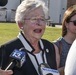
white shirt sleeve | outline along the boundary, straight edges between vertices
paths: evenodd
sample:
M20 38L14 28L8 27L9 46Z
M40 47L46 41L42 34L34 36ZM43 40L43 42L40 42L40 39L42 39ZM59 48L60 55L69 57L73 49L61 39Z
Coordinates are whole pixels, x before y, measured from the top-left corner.
M67 58L65 66L65 75L76 75L76 38L72 45L67 56Z

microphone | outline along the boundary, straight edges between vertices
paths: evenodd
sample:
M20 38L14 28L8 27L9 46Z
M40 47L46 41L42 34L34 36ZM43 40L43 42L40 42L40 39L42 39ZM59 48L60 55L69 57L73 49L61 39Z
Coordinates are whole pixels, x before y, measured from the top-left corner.
M26 58L26 55L24 51L26 49L22 48L21 49L17 50L19 49L15 49L10 55L11 60L12 59L10 63L6 68L5 71L8 70L13 69L16 65L18 68L22 67L22 66L26 60L25 56Z
M8 0L0 0L0 6L5 6L7 4Z
M39 70L40 75L60 75L58 71L59 70L51 69L49 65L45 63L41 63L39 66L38 70Z

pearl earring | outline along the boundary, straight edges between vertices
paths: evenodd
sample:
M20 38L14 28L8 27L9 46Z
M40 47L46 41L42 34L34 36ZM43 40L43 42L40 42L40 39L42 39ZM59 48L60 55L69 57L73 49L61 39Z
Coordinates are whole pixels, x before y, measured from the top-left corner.
M23 29L23 27L20 28Z

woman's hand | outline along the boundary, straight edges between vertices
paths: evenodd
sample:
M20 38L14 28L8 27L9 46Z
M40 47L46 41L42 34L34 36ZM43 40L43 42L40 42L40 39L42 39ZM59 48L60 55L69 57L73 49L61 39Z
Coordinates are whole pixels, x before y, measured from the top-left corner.
M6 70L8 71L2 70L0 68L0 75L12 75L13 73L13 71L11 70Z

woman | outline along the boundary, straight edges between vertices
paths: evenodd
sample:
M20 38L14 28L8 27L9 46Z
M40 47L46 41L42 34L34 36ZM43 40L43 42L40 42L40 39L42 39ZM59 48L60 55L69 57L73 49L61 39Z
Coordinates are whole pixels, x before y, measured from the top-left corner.
M0 54L0 61L2 63L0 73L0 75L32 75L30 74L35 75L39 75L39 73L38 68L41 63L46 63L53 69L57 69L57 64L56 57L55 52L56 54L53 44L46 40L40 38L43 36L46 26L46 20L47 10L48 12L46 5L45 7L45 3L43 1L37 0L24 0L18 7L16 13L15 20L20 30L19 34L16 39L13 40L8 42L8 43L5 44L0 47L0 53L1 55L2 53L2 57ZM25 48L26 56L26 61L21 68L19 68L15 66L12 70L8 70L4 71L4 70L7 66L10 61L10 58L9 57L12 52L15 49L19 49L24 47Z
M64 68L67 55L70 48L72 44L76 37L76 5L74 5L70 7L65 11L62 23L62 37L61 37L55 41L54 42L56 50L58 50L60 55L60 61L59 70L63 70L63 68ZM62 71L60 72L64 73L64 71ZM60 69L61 67L62 69ZM65 74L63 74L63 75L64 75Z

